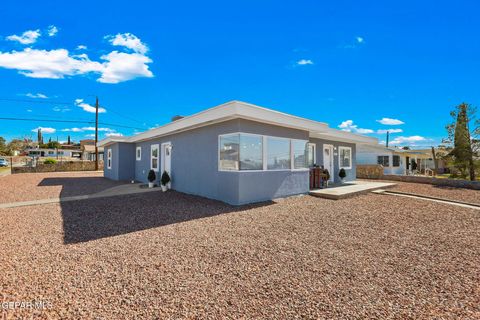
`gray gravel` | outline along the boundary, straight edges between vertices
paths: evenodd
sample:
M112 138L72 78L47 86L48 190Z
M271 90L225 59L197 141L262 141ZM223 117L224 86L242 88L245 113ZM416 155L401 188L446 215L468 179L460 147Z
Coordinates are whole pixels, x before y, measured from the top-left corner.
M32 173L8 175L0 178L0 203L34 200L82 195L96 193L120 184L120 182L104 179L102 172L60 172L56 173Z
M335 201L304 196L255 206L235 208L218 202L173 192L163 192L0 210L0 248L0 288L5 301L41 299L52 302L53 308L36 315L40 318L89 319L215 318L351 318L408 318L412 319L427 318L480 318L480 213L476 210L429 202L370 194L350 199ZM31 315L31 311L17 311L14 315Z

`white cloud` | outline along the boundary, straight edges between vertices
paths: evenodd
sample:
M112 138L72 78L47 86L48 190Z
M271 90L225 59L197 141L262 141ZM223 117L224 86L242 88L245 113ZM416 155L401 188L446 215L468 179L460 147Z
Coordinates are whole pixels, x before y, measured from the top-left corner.
M6 37L6 39L12 41L16 41L22 44L26 45L35 43L37 40L37 38L41 36L40 30L38 29L36 30L30 30L23 32L21 36L15 35L11 35Z
M51 25L47 28L47 32L50 37L51 37L55 36L58 32L59 31L57 27L53 25Z
M66 112L71 111L71 109L67 107L61 107L57 106L52 109L52 110L56 112Z
M76 99L75 102L76 105L81 108L85 111L91 113L96 113L96 108L93 106L86 103L85 103L83 99ZM99 107L98 110L99 113L106 113L106 109L101 107Z
M378 131L377 129L377 134L386 134L387 132L394 133L400 133L404 131L401 129L379 129Z
M117 46L123 46L127 48L131 49L135 52L143 55L144 54L148 51L148 47L137 37L134 35L130 33L126 33L120 34L120 33L115 36L108 36L104 37L109 40L112 45Z
M391 141L391 144L395 144L399 145L404 144L414 144L417 142L426 141L427 139L421 136L416 135L414 136L400 136Z
M302 59L298 61L295 63L298 65L312 65L314 64L312 60L308 59Z
M106 133L107 138L108 137L115 136L123 136L123 134L116 132L114 133Z
M66 132L78 132L91 131L95 131L95 127L91 126L93 127L84 127L80 128L76 127L72 128L66 128L61 130L61 131ZM98 130L100 132L106 132L111 133L115 132L115 130L107 127L99 127Z
M357 43L364 43L364 38L359 36L357 36L356 39Z
M60 130L63 132L82 132L84 131L80 128L79 128L73 127L75 128L67 128Z
M374 132L374 131L370 129L358 128L358 126L354 124L353 120L345 120L347 121L343 121L338 127L343 130L341 131L352 132L362 134L369 134Z
M36 128L31 130L32 132L36 132L40 129L42 133L46 133L49 134L57 132L55 128L47 127L38 127Z
M149 58L141 54L135 53L130 54L121 52L114 51L101 57L103 59L108 61L104 65L104 69L102 75L98 80L99 82L106 83L117 83L133 79L137 77L153 77L152 73L149 69L147 64L153 61Z
M404 124L404 122L400 120L396 119L388 118L383 118L380 120L378 120L376 121L384 125L400 125Z
M28 112L33 112L33 110L29 109L25 110Z
M76 50L87 50L87 46L85 45L78 45L76 48Z
M89 134L85 135L85 137L94 138L95 136L95 134Z
M30 98L39 99L46 99L49 97L44 94L40 93L28 93L24 95L28 97Z

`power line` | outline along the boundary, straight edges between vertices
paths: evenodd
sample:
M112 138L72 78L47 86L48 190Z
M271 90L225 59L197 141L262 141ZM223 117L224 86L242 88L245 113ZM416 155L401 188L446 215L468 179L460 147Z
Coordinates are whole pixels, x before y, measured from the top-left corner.
M87 121L69 120L47 119L24 118L4 117L0 117L0 120L19 121L27 121L46 122L50 122L71 123L80 123L93 124L96 122L94 121ZM99 124L117 127L132 129L143 130L142 128L128 126L116 124L109 123L99 122Z

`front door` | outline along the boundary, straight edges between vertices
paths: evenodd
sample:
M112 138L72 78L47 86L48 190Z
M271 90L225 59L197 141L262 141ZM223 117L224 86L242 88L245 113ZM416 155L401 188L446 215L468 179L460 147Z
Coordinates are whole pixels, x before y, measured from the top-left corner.
M334 166L333 149L333 145L324 144L323 149L323 163L324 169L326 169L329 171L330 177L329 181L334 181Z
M168 143L162 143L161 148L161 173L162 175L165 170L169 175L171 179L172 178L171 167L171 160L172 146L170 142L166 142Z

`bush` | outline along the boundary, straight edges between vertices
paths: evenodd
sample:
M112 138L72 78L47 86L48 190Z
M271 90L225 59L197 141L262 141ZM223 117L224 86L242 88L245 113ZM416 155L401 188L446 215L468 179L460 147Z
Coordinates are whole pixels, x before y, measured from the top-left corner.
M339 176L342 180L343 179L346 177L346 173L345 169L341 168L339 171Z
M56 164L57 162L57 160L52 158L48 158L44 160L44 164Z
M161 178L161 182L163 186L167 185L171 180L169 174L165 171L164 171Z
M328 170L329 169L323 169L323 173L326 175L326 179L327 181L330 180L330 174Z
M156 179L156 175L154 170L150 170L148 174L148 177L147 178L149 182L153 183Z

